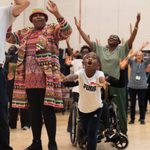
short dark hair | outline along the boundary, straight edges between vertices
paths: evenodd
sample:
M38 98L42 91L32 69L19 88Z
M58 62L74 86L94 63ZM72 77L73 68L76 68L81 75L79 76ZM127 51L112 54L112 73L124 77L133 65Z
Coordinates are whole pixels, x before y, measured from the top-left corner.
M118 35L114 34L112 34L112 36L111 34L109 38L112 37L117 40L118 40L119 45L121 42L121 41Z
M92 50L89 46L85 45L83 45L80 50L80 52L81 54L84 49L88 49L89 52L93 51Z
M67 48L65 48L66 52L69 56L71 56L73 52L73 49L71 49L71 51Z

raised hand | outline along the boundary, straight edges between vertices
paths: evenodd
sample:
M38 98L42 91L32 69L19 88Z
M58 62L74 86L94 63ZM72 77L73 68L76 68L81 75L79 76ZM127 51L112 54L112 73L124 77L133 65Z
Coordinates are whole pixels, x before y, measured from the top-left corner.
M143 42L142 45L142 49L146 47L148 44L149 46L149 41L145 41L147 42Z
M123 70L127 67L128 63L128 57L124 58L122 61L121 59L119 65L121 70ZM129 55L129 57L130 57L130 56Z
M100 45L100 40L96 38L96 41L97 45Z
M12 7L12 15L15 17L19 16L30 4L30 1L28 0L15 0L13 1L15 2L11 3Z
M139 23L141 19L141 14L139 12L137 15L137 22Z
M77 19L78 18L74 17L76 27L79 29L81 28L81 21L79 20L78 22Z
M105 90L107 86L111 84L110 83L106 81L102 83L95 83L95 86L104 88Z
M99 79L99 83L97 83L98 88L99 87L103 87L105 90L107 86L111 84L108 82L107 83L107 78L103 77L100 77Z
M135 52L133 49L131 49L128 54L127 57L127 59L132 58L134 56L135 56L136 53Z
M46 7L48 11L55 15L56 14L58 13L58 9L56 4L50 0L48 0L47 5Z

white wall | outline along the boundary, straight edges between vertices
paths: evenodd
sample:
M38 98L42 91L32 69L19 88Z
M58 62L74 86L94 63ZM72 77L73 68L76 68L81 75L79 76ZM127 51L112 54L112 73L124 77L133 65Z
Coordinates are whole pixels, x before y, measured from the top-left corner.
M136 16L137 12L141 12L141 22L139 28L138 34L134 43L134 48L138 48L144 40L150 40L150 28L149 30L150 24L149 18L150 16L150 11L149 7L150 5L150 1L148 0L81 0L82 3L82 26L84 31L89 34L92 40L96 38L100 40L102 45L104 45L107 43L107 39L110 34L117 34L121 37L119 38L124 38L126 41L129 37L130 33L130 26L129 28L130 22L134 27L134 24L136 20ZM75 15L78 19L79 17L79 2L80 0L53 0L58 6L59 9L61 13L67 20L71 25L73 29L73 33L71 37L71 44L74 49L79 49L79 47L83 44L85 44L83 40L82 41L80 45L79 42L79 34L74 24L74 17ZM40 7L45 8L46 0L30 0L31 4L29 8L25 9L27 10L19 16L13 26L13 30L17 30L22 28L26 26L30 26L32 25L29 21L28 17L34 7ZM9 4L10 2L14 0L0 0L0 5ZM56 20L49 12L49 22L56 22ZM64 47L66 46L65 42L61 42L60 46ZM146 48L150 50L150 47Z
M102 45L107 43L107 39L110 34L115 33L113 34L118 34L120 38L124 38L126 41L129 37L130 33L130 26L129 28L130 22L134 28L134 26L136 19L137 12L141 12L141 20L138 33L134 43L134 49L138 48L141 44L143 40L150 40L150 23L149 19L150 15L149 7L150 5L150 1L148 0L111 0L111 3L110 0L85 0L87 1L82 1L84 6L83 9L83 14L82 19L83 17L83 23L82 25L85 31L89 34L90 34L92 39L95 40L95 38L97 38L101 41Z

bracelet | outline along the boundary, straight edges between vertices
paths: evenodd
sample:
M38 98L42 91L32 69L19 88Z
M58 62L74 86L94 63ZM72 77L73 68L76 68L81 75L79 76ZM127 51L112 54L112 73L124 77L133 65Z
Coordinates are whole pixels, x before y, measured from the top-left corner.
M57 20L59 23L63 21L64 19L62 16L61 18L57 18Z
M138 30L138 27L134 27L135 30Z

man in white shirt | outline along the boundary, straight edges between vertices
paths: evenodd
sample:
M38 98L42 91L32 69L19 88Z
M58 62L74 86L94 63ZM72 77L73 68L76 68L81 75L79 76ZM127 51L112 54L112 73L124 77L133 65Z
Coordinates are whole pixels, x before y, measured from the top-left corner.
M6 79L4 73L3 67L5 62L5 48L6 32L8 37L9 35L9 34L7 30L12 24L16 17L19 16L22 11L24 11L29 5L31 3L27 0L14 0L14 4L9 6L4 6L0 7L0 45L0 150L12 150L12 149L9 145L9 135L8 116L8 100L6 92Z

